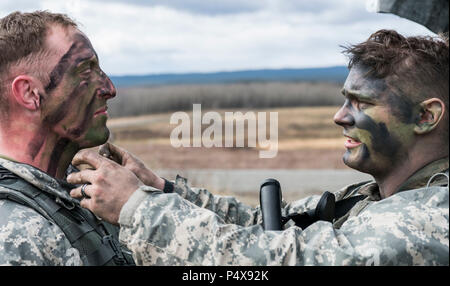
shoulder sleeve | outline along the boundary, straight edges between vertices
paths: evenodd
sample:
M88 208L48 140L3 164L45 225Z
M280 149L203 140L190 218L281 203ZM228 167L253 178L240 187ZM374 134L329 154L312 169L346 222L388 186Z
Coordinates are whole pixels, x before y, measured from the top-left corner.
M23 205L4 199L0 201L0 265L37 265L41 266L48 265L82 265L82 263L78 250L72 247L59 227L46 219L34 210Z
M339 229L335 229L331 223L320 221L303 230L294 226L282 231L264 231L259 224L245 227L233 224L227 224L213 212L200 208L177 195L152 192L145 194L129 221L118 220L121 224L120 238L134 254L138 264L187 265L448 265L449 246L448 241L448 188L445 202L439 207L435 202L442 202L442 198L435 196L426 199L423 192L416 197L408 198L401 195L372 204L359 215L350 219Z

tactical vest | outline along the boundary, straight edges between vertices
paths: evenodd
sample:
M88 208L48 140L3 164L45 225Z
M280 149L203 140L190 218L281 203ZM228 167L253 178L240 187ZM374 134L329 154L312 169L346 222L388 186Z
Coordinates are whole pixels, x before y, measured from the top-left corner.
M122 249L118 239L118 227L99 220L90 211L80 207L79 205L66 203L60 198L42 191L26 181L5 169L0 167L0 186L5 188L0 189L0 199L7 199L24 205L33 209L46 218L49 222L57 225L63 232L73 247L78 250L84 265L90 266L111 265L135 265L130 252Z

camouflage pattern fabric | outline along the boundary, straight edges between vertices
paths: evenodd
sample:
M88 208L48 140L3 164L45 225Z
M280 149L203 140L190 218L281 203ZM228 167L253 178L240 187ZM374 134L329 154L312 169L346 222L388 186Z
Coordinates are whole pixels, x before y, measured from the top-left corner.
M57 225L51 222L34 210L30 208L3 198L0 202L0 265L79 265L83 264L78 250L72 247L62 231ZM79 204L77 200L73 199L55 179L31 166L14 162L0 158L0 165L42 190L57 196L57 199L68 205L75 204Z
M304 230L289 224L283 231L264 231L261 225L261 213L259 208L252 208L231 197L214 196L205 189L190 188L185 179L178 177L175 183L175 193L167 194L150 187L140 187L130 198L121 211L119 222L121 226L120 239L133 252L136 263L142 265L449 265L449 235L448 158L431 163L417 172L404 183L396 194L382 200L375 182L362 183L347 187L335 193L337 200L359 194L366 194L367 198L359 202L343 217L333 222L318 221ZM315 208L320 196L314 196L291 203L283 203L283 215ZM435 176L436 180L429 181L432 175L445 171L446 174Z

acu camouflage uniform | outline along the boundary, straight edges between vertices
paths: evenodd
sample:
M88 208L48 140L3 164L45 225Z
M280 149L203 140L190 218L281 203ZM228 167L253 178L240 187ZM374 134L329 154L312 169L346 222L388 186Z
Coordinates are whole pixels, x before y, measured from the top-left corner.
M39 193L43 192L46 199L50 200L63 208L71 216L77 216L79 220L75 228L67 222L71 220L67 217L61 217L65 221L64 230L76 235L70 237L61 229L54 216L39 208L33 208L28 204L24 205L14 201L8 196L15 193L14 189L0 185L0 265L53 265L68 266L91 265L93 261L109 265L116 265L118 260L113 256L116 252L109 244L112 236L102 241L100 235L113 234L114 229L112 225L107 226L88 211L80 207L78 200L70 197L69 192L73 186L53 178L47 174L29 165L14 162L0 158L0 184L6 175L2 171L17 177L30 184L28 189ZM76 238L72 246L69 239ZM101 233L99 229L101 224L104 228ZM83 254L89 252L89 259ZM132 259L124 261L133 264ZM118 230L116 227L116 239L117 243ZM92 227L94 221L97 225ZM119 253L122 259L122 252ZM93 241L98 241L96 245Z
M449 213L448 158L431 163L414 174L401 186L396 194L382 200L376 182L368 182L352 185L334 193L337 200L361 194L368 196L360 201L343 217L332 222L318 221L304 230L294 225L288 226L282 231L264 231L261 225L261 212L259 208L252 208L241 203L232 197L214 196L204 189L188 188L185 178L177 177L175 184L175 193L164 193L150 187L140 187L130 198L121 211L119 222L121 226L120 239L133 252L136 263L143 265L343 265L449 265ZM320 197L313 196L288 204L283 202L282 214L300 213L315 207Z

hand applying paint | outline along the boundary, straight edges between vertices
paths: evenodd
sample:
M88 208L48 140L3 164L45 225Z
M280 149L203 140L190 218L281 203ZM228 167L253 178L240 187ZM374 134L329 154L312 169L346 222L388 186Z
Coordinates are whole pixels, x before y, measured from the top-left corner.
M128 169L119 165L115 162L97 154L94 150L83 150L76 154L72 161L74 166L85 164L91 165L94 169L87 169L71 174L66 178L68 182L74 184L87 184L83 190L86 196L82 196L81 187L76 188L71 191L70 195L75 198L82 199L80 203L81 206L90 210L110 223L117 224L121 209L131 196L143 183Z
M99 150L99 154L113 161L126 168L135 174L145 185L153 187L158 189L163 190L164 188L165 181L148 168L146 167L144 163L132 154L128 152L124 149L107 142L101 146Z

